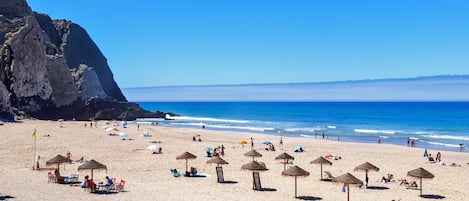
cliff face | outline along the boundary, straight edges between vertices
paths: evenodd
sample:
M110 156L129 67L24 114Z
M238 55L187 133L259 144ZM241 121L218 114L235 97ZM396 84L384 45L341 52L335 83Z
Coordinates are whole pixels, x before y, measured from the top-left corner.
M157 117L164 114L156 114L145 111L137 105L128 103L114 80L113 75L104 56L85 30L78 25L66 20L52 20L49 16L31 11L25 0L1 0L0 9L0 118L11 119L15 116L29 116L42 119L73 118L79 119L102 118L124 118L131 119L137 117Z

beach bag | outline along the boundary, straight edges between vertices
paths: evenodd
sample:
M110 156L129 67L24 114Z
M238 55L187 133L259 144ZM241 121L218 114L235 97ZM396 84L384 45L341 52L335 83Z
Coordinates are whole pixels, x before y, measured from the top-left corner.
M346 192L345 183L342 188L342 192Z

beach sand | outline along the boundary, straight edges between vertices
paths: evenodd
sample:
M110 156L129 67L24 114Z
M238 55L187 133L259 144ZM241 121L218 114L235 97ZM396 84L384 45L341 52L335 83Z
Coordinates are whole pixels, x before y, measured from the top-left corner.
M361 180L365 179L365 172L353 171L354 167L364 162L369 162L380 168L379 172L369 172L369 186L383 187L380 189L364 189L351 185L350 192L351 200L369 201L382 200L429 200L419 197L419 191L403 189L398 182L388 184L377 181L389 173L396 179L418 180L407 175L408 171L421 167L436 175L433 179L423 179L423 195L444 196L446 200L467 200L469 180L469 153L441 151L443 161L448 164L455 163L462 167L445 166L429 163L423 156L424 149L385 144L350 143L310 138L284 138L284 149L280 150L278 136L189 128L181 128L141 125L139 131L136 124L129 124L127 128L116 126L121 132L126 132L132 140L123 140L118 136L111 136L102 129L107 121L99 121L97 128L84 127L85 122L73 121L65 121L62 128L56 121L27 120L20 123L7 123L0 126L1 148L0 179L2 183L0 190L0 200L124 200L274 200L294 200L294 177L282 176L283 164L274 158L284 151L295 157L293 164L310 172L309 177L298 177L298 195L311 200L318 198L325 200L346 200L347 193L342 192L342 184L320 181L320 165L309 162L327 154L341 156L341 160L332 160L333 166L324 165L323 170L331 172L335 176L349 172ZM45 161L59 154L66 156L67 151L71 151L72 159L77 160L83 156L85 160L93 159L107 166L107 170L94 170L94 182L105 181L105 175L125 180L125 192L109 194L94 194L86 192L80 187L48 182ZM276 191L252 191L252 173L248 170L240 170L243 164L250 162L252 158L242 155L250 150L249 140L252 136L256 145L253 147L263 155L258 161L264 162L269 170L260 172L262 186ZM204 147L216 147L221 145L226 146L224 159L230 163L223 166L225 180L238 182L230 184L220 184L216 182L215 164L208 164ZM198 157L189 161L189 167L196 167L198 172L209 175L205 178L173 177L169 169L175 168L181 172L185 170L185 160L176 160L175 158L186 151L194 154ZM89 170L77 171L79 163L60 165L62 175L68 175L79 172L81 181L85 175L91 175ZM41 155L40 164L41 170L33 170L33 147L34 139L31 134L36 128L37 152ZM147 148L151 141L162 141L156 145L162 147L163 154L152 154ZM273 152L264 150L267 146L261 143L267 140L273 142L278 151ZM291 151L296 144L301 144L305 150L302 154ZM196 133L201 135L202 142L195 142L191 139ZM243 138L249 143L242 148L237 142ZM153 137L141 137L142 131L148 131ZM428 150L435 157L437 150ZM116 122L110 122L110 126L114 126Z

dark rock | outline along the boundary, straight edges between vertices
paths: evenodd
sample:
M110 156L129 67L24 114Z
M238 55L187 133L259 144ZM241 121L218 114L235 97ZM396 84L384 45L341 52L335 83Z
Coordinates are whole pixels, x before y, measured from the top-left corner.
M133 120L140 117L151 117L162 118L166 116L164 112L150 112L143 109L135 103L128 103L114 79L105 57L84 29L78 25L68 20L52 20L48 15L32 12L25 0L7 0L0 3L0 119L14 120L15 116L23 118L54 119L75 119L79 120L98 119L118 119Z

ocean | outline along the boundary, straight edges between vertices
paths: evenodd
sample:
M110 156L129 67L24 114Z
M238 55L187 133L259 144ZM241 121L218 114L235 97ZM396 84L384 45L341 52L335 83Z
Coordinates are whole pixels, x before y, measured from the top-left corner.
M175 120L153 119L137 119L141 123L157 122L162 126L187 127L201 128L203 124L206 129L232 131L240 131L253 132L286 137L322 138L330 140L336 140L352 142L377 143L379 137L381 143L407 146L408 139L414 140L417 147L454 151L468 151L469 141L469 102L137 102L144 108L151 111L158 111L171 112L181 116L170 117ZM466 148L460 148L460 144L465 144Z

